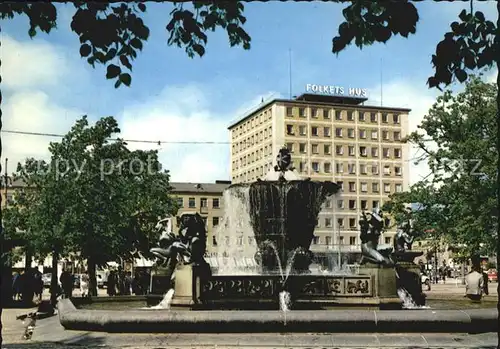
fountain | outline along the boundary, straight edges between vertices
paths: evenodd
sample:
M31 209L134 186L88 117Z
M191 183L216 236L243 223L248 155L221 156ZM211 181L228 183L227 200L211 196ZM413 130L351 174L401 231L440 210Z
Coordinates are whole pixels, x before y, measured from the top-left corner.
M154 276L161 282L153 282L153 295L148 296L149 309L118 311L76 309L70 299L62 299L58 305L60 323L65 329L116 332L186 332L241 333L242 327L247 332L370 332L479 332L497 331L497 309L445 310L401 310L403 301L406 308L421 308L425 299L422 295L417 266L412 261L420 253L411 251L411 224L399 226L394 246L378 246L378 239L389 223L380 210L362 214L360 222L362 258L358 273L320 273L309 270L313 254L310 247L316 221L321 205L327 197L336 193L339 188L335 183L300 180L292 172L290 155L286 149L281 149L275 173L269 173L264 180L249 184L237 184L230 187L224 195L232 200L225 202L226 209L238 214L227 217L223 227L234 229L230 234L252 233L257 243L252 253L259 263L256 271L232 267L213 270L205 260L206 232L202 217L196 213L187 213L178 218L179 235L168 232L162 235L159 246L151 250L166 274ZM363 309L330 311L313 311L344 305L361 305ZM272 308L265 312L247 310L263 308ZM366 307L398 310L366 310ZM225 311L205 311L209 309L220 309ZM230 202L235 207L226 207Z

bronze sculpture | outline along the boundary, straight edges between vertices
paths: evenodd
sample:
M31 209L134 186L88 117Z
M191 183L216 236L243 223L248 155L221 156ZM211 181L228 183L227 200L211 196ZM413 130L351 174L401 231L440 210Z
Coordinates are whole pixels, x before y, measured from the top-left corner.
M362 255L361 264L368 263L373 263L383 265L389 267L393 267L394 263L391 257L393 251L393 247L379 246L378 243L379 239L384 229L388 227L390 223L389 219L384 217L382 212L379 208L375 208L371 213L362 212L360 223L360 229L361 249Z

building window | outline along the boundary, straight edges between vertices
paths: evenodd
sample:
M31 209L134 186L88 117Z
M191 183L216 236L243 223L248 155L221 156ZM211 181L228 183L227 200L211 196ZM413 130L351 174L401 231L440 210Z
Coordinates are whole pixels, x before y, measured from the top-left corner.
M177 204L179 207L179 208L183 208L184 206L184 201L182 197L178 197L176 200Z
M367 174L366 165L364 164L360 164L360 174Z
M356 237L351 236L349 242L350 245L356 245Z
M329 118L330 120L330 110L326 109L323 109L323 118L328 120Z
M331 164L329 162L325 162L324 165L324 172L327 173L331 173Z
M325 218L325 227L332 227L332 219L330 218Z
M372 203L372 208L375 209L379 208L379 201L377 200L373 200Z
M293 116L293 109L292 107L287 107L286 110L287 117L288 116L290 117Z
M383 170L384 175L390 175L391 171L390 170L390 166L384 166L384 172Z
M318 136L318 127L314 126L311 127L311 132L312 136Z
M366 182L362 182L361 185L361 192L367 192L367 190L368 184Z
M349 174L355 174L356 172L356 165L354 164L348 164L348 170Z
M324 154L331 154L331 145L329 144L324 144Z
M344 209L344 200L337 200L337 208L340 209Z
M395 184L395 191L398 193L402 192L403 190L402 184Z
M359 112L359 121L365 121L365 117L364 112Z
M360 155L364 157L368 156L367 155L367 150L365 146L360 146Z
M342 120L342 115L340 110L335 110L335 119L338 120Z
M370 117L371 122L375 122L379 121L377 119L377 113L372 113L371 112Z
M372 168L372 174L377 175L379 174L379 170L378 165L373 165Z
M385 237L385 243L386 245L390 245L391 243L391 237Z
M351 210L355 210L356 208L356 200L349 200L349 209Z
M394 132L394 140L396 141L400 141L401 139L401 133L399 131L395 131L397 132Z
M349 221L349 225L351 229L354 228L356 228L356 218L350 218Z
M237 236L237 245L242 246L243 244L243 236L239 236L238 238Z
M338 181L337 184L340 188L340 191L343 192L344 190L344 182L342 181Z
M318 236L314 236L313 239L313 244L315 245L320 244L320 238Z
M396 167L394 168L395 172L395 175L400 176L402 175L402 172L401 167Z
M292 143L287 143L287 148L292 154L294 151L294 144Z
M341 145L336 145L336 154L339 155L343 155L343 146Z
M306 144L304 143L300 143L299 146L299 152L302 153L306 153Z
M196 202L195 198L189 198L189 208L195 208L196 206Z
M303 136L305 136L307 132L306 131L306 127L304 125L300 125L299 128L299 134Z
M361 139L365 139L366 137L366 130L359 130L359 136Z
M401 149L394 149L394 154L395 158L401 158Z
M347 120L350 121L354 121L354 112L352 111L347 111Z
M351 156L355 156L354 146L348 146L348 155Z
M384 158L388 158L390 157L389 148L383 148L383 156Z
M208 207L208 202L207 198L201 198L200 201L200 205L203 209L204 208Z
M331 208L332 203L330 199L329 199L327 200L326 200L325 204L325 208Z
M341 163L336 163L336 173L343 173L343 164Z
M371 153L372 157L378 157L378 147L372 147L371 149Z
M319 163L317 162L312 162L312 168L314 172L318 173L319 171Z
M318 144L312 144L311 146L311 150L313 154L318 154Z
M387 140L389 139L389 135L388 131L384 131L386 130L382 131L382 136L383 140Z
M305 162L300 162L299 167L299 171L302 172L306 172L306 166Z
M202 217L203 223L204 221L204 225L206 228L207 224L207 217Z
M336 131L336 137L343 137L343 133L342 130L344 129L340 128L336 128L335 133Z
M327 236L325 242L326 240L325 244L328 246L332 245L332 238L329 236Z
M372 183L372 192L377 193L379 192L379 183Z
M330 127L324 127L324 137L331 137L331 131Z
M383 123L387 123L388 121L388 115L384 113L383 115L382 113L382 121Z
M378 131L374 130L372 130L371 133L371 137L373 140L377 140L378 138Z
M348 129L348 137L350 138L354 138L355 136L354 129Z
M355 182L349 182L349 191L351 192L355 192L356 190Z
M219 225L219 217L212 217L212 224L214 227Z
M386 193L390 193L391 189L391 185L389 183L385 183L384 186L384 192Z
M311 108L311 117L316 118L318 117L318 112L317 108Z
M366 210L367 208L367 200L361 200L360 202L361 210Z
M344 227L344 219L342 218L338 218L337 221L338 226L340 227Z
M294 135L293 125L288 125L286 126L287 128L287 135Z
M213 246L217 246L217 243L216 236L212 236L212 244Z
M305 108L299 108L299 115L300 117L304 117L306 116L305 112Z
M394 114L393 116L393 120L394 124L399 124L400 122L400 116L398 114Z

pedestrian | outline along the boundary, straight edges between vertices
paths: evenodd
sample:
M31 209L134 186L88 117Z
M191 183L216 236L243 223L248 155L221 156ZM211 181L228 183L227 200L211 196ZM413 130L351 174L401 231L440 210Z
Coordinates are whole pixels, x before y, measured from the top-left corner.
M72 293L74 285L74 280L73 276L68 270L64 270L61 274L60 278L60 282L62 286L64 298L70 298L72 295Z
M116 294L116 273L113 269L109 274L108 276L107 285L107 292L108 296L115 296Z
M80 290L81 296L82 298L89 297L90 297L89 292L89 277L86 271L80 276Z
M465 296L473 301L481 301L482 296L484 291L484 279L480 264L480 260L478 256L474 256L470 259L472 259L472 271L466 275L465 279L466 283L466 294Z
M39 270L37 266L34 270L32 282L33 282L33 288L35 296L40 303L42 301L42 297L44 285L43 283L42 274Z
M15 301L19 300L20 296L20 277L19 273L15 272L13 273L12 286L12 292L13 300Z

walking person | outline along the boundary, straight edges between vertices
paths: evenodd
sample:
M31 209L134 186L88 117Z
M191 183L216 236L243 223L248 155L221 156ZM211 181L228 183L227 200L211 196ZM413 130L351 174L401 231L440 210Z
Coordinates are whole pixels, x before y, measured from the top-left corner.
M12 293L13 299L14 301L18 301L20 298L20 282L21 282L19 273L15 272L13 273L12 286Z
M465 279L466 283L466 297L475 302L481 301L484 290L484 279L482 271L480 264L480 259L476 256L472 256L472 271L466 275Z
M80 276L80 290L81 296L82 298L89 297L90 297L89 290L89 277L86 271Z
M65 270L61 273L60 278L60 282L62 286L64 298L71 298L74 285L74 280L73 275L67 270Z
M44 285L43 283L42 274L39 270L37 266L34 270L32 282L33 282L33 288L36 299L37 297L38 302L42 302L42 297Z

